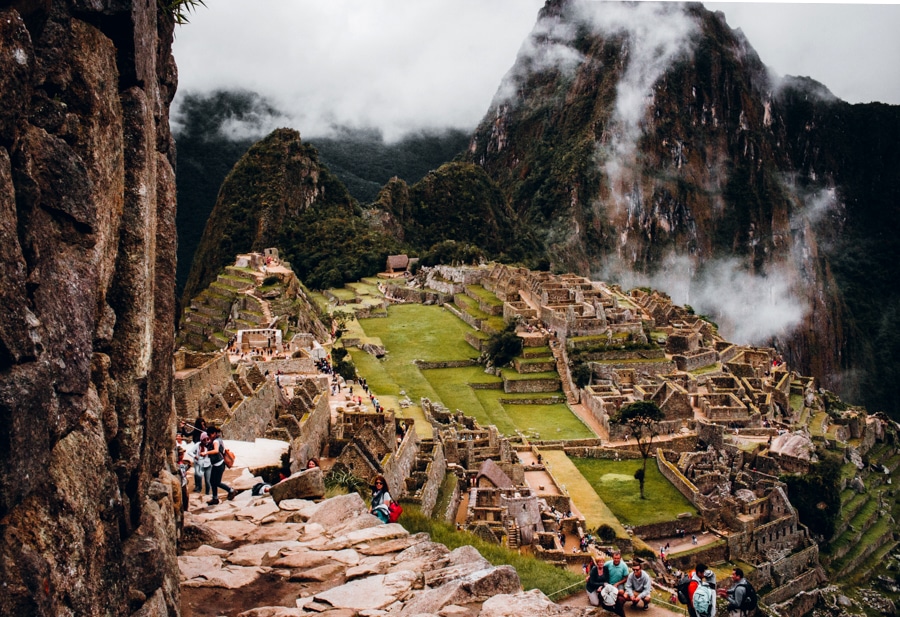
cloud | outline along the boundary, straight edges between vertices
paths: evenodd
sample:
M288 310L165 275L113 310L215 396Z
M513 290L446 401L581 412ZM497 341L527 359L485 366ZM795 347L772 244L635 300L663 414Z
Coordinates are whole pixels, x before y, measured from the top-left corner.
M584 61L584 57L572 44L577 34L577 24L562 19L556 15L549 15L540 18L532 31L525 39L518 53L515 66L503 79L492 103L493 107L508 102L515 102L518 89L522 86L529 76L551 70L556 70L570 77L576 68Z
M502 79L529 37L544 0L268 0L264 3L249 3L244 0L217 0L191 14L191 23L177 28L174 48L180 83L175 106L186 93L205 93L223 89L254 90L282 111L292 127L309 137L330 134L335 125L381 129L390 140L421 129L459 128L471 131L488 109ZM736 3L709 5L724 11L731 27L741 27L763 61L784 74L809 75L849 102L881 101L900 104L900 80L893 79L900 54L900 5ZM609 31L626 28L648 42L659 36L664 43L656 60L663 61L673 50L664 44L676 41L681 26L672 4L641 2L633 6L601 1L589 18ZM626 127L634 127L633 112L640 111L644 91L640 85L651 80L653 74L636 71L629 77L635 88L621 93L619 113ZM567 66L579 59L565 37L557 43L539 51L538 60ZM656 54L655 48L645 45L639 48Z
M625 67L617 87L613 114L595 153L595 157L607 176L613 202L617 207L631 210L636 206L632 188L633 182L630 168L635 161L638 141L642 134L643 121L654 99L653 89L658 80L679 60L692 54L694 37L699 28L695 20L687 14L683 5L651 2L639 3L581 3L577 5L579 18L592 26L594 33L608 38L619 37L623 38Z
M801 323L808 311L807 303L796 294L791 274L777 268L764 277L749 273L738 259L724 259L708 261L698 266L692 257L672 253L667 256L654 274L647 275L631 271L628 266L619 262L612 262L598 275L599 279L621 284L624 289L645 286L665 292L679 305L689 305L699 314L707 315L719 325L720 335L738 344L768 344L774 337L785 338Z
M285 115L277 125L290 125L306 137L330 135L336 126L381 129L388 141L425 129L450 128L472 129L484 115L503 75L514 62L515 52L534 25L542 0L457 0L453 2L410 0L326 0L271 0L262 4L235 0L218 0L192 14L191 24L178 29L174 49L181 82L179 95L223 89L242 89L257 92ZM238 135L253 127L233 127ZM273 124L259 123L260 131Z

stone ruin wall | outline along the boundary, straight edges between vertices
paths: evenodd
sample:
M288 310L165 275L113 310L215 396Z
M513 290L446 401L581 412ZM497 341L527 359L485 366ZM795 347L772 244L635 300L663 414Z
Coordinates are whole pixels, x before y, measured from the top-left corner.
M718 353L713 350L704 349L690 353L675 355L672 358L676 365L679 371L690 372L716 363L719 358Z
M442 444L439 440L435 440L431 453L427 453L430 459L427 465L425 473L426 477L425 481L419 490L417 495L423 515L434 517L437 513L434 512L442 483L447 472L447 462L444 456Z
M549 378L551 379L533 379L503 380L503 388L505 393L533 393L554 392L561 389L560 379Z
M256 363L260 370L264 372L267 371L273 376L279 369L282 373L293 374L316 374L317 370L313 359L309 357L303 357L301 358L279 359L273 359L263 362Z
M328 396L322 389L313 400L313 407L309 410L305 420L297 418L300 423L300 435L291 441L291 473L299 471L305 466L307 460L312 457L318 457L328 440L331 433L331 407L328 403Z
M419 449L419 439L413 423L406 432L401 442L397 448L387 459L383 465L385 478L390 488L392 497L399 499L406 497L406 478L411 475Z
M178 417L191 422L200 414L201 404L210 394L217 394L223 391L231 381L231 365L227 355L223 353L217 355L195 368L185 375L177 377L174 381L174 392L176 409ZM178 365L178 355L198 357L206 356L209 354L195 354L191 352L178 351L176 355L176 369Z
M272 379L268 379L251 395L240 402L231 410L229 419L221 424L224 438L240 441L252 442L257 438L265 437L267 429L284 408L279 390Z
M694 516L689 516L672 521L666 521L658 523L634 526L633 531L635 535L645 540L653 540L659 538L670 538L677 535L677 530L683 530L687 534L700 534L704 528L704 521L702 517Z
M0 261L5 267L0 296L0 466L0 614L9 615L177 615L180 602L175 547L181 494L173 459L175 412L173 402L175 223L174 143L167 122L177 78L171 51L174 23L154 2L69 2L49 1L0 4Z

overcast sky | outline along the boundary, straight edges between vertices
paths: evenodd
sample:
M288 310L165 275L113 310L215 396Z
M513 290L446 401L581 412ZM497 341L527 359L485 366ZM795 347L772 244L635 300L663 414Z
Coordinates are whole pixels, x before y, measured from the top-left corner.
M287 114L262 128L265 132L276 126L292 126L308 137L324 134L333 125L381 128L389 140L413 130L448 127L471 129L480 121L534 22L544 0L264 0L209 0L192 15L190 24L177 28L174 50L179 70L179 97L186 93L238 88L259 92ZM780 74L807 75L825 84L837 96L851 103L879 101L900 105L900 5L735 3L707 3L706 7L725 12L729 26L742 29L764 63Z

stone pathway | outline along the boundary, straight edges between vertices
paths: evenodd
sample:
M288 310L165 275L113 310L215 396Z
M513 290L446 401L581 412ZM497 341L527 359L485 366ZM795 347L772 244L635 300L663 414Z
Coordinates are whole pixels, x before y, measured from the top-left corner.
M509 565L492 566L470 545L451 550L430 540L426 534L410 534L399 524L382 524L368 513L364 501L355 493L315 503L304 500L283 500L277 505L270 496L253 497L246 490L233 501L210 507L193 498L186 517L178 563L181 575L183 617L289 617L317 614L323 617L375 617L388 613L402 617L424 615L450 617L545 617L587 617L598 612L586 606L551 603L540 591L522 592L517 572Z

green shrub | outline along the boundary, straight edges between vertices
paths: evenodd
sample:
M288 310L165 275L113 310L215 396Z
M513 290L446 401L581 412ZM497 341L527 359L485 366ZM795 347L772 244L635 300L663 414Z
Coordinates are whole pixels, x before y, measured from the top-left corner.
M523 346L523 340L515 333L515 323L510 323L503 331L490 337L485 345L485 349L489 363L494 366L499 367L506 366L516 357L521 354Z
M599 539L604 542L613 542L616 538L616 531L610 526L606 524L602 524L596 529L596 534Z

